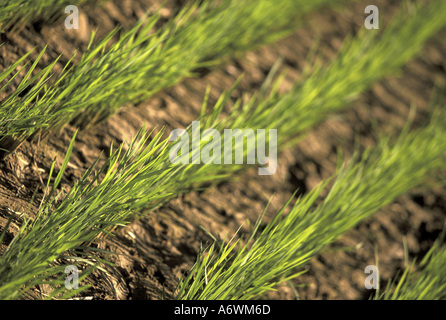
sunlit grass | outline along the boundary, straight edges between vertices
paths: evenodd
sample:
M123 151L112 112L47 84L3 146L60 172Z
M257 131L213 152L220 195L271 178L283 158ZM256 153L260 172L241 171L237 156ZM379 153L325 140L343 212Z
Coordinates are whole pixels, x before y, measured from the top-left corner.
M207 255L200 256L193 270L180 286L178 299L255 298L272 289L279 282L296 276L295 270L340 235L409 189L421 184L444 163L445 135L444 113L440 113L428 127L412 133L405 131L396 142L389 138L383 138L378 147L355 158L337 174L334 185L320 206L313 207L324 185L302 197L291 209L291 213L284 215L285 206L259 236L255 235L240 249L223 244L213 245ZM19 297L37 284L49 282L56 287L63 282L51 280L51 275L60 275L61 267L53 263L69 256L84 263L90 249L84 245L118 225L125 225L137 214L149 212L176 196L207 183L229 179L246 166L242 165L173 165L169 160L170 141L161 139L163 131L151 138L151 133L143 127L125 151L122 147L112 150L103 166L93 165L67 194L55 191L66 167L73 145L69 149L62 168L32 221L28 220L0 258L0 297L6 299ZM350 101L377 80L395 71L421 50L424 42L444 25L445 2L438 1L409 15L400 14L382 33L363 33L347 41L334 61L324 66L318 66L288 93L278 94L279 82L268 78L260 92L250 99L237 101L229 115L222 116L223 107L229 102L231 91L224 94L212 108L207 108L206 97L200 121L203 129L214 128L221 132L227 128L247 128L278 129L279 150L294 144L304 131L333 113L347 107ZM167 34L162 46L155 39L164 39L163 29L149 39L141 30L150 31L157 18L150 18L122 37L115 45L104 51L109 38L88 50L80 64L65 73L49 88L43 86L51 70L51 65L34 78L24 80L22 89L36 83L35 87L21 96L15 95L5 110L26 101L33 106L22 110L25 116L15 115L19 123L33 123L37 128L15 127L12 116L0 118L1 124L13 123L0 136L17 138L26 139L26 134L57 129L71 119L78 119L87 106L97 106L91 119L100 120L124 102L116 92L126 95L123 99L132 101L164 87L161 76L192 71L179 68L178 61L165 67L163 55L152 61L142 47L155 54L172 47L174 59L186 34L176 39ZM185 8L174 24L182 31L195 24L186 18L197 10ZM141 86L146 75L158 80L149 87ZM2 74L3 79L11 75L23 59ZM38 116L31 113L32 108L45 111ZM134 92L128 93L128 87L136 88ZM130 80L131 70L135 73ZM185 22L185 29L179 27Z

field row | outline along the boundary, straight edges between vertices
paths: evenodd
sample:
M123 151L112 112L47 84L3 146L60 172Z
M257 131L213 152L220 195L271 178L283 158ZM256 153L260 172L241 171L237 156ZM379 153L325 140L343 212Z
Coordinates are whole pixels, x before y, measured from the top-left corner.
M297 9L307 12L327 2L283 1L225 1L217 6L212 0L200 5L194 2L181 10L175 18L154 33L150 33L159 19L157 14L145 18L131 30L120 34L118 41L111 40L120 33L117 29L96 44L92 40L80 63L66 68L56 79L51 79L53 64L31 76L39 59L32 65L18 88L0 106L0 146L10 153L23 141L38 134L48 135L70 122L84 128L105 120L124 104L138 102L192 74L195 68L218 64L225 57L277 39L294 30ZM190 274L180 282L176 298L189 299L241 299L258 298L277 284L299 275L295 270L342 234L408 190L426 182L429 176L442 169L445 158L446 117L441 108L445 101L434 100L434 115L429 126L414 132L404 131L396 141L384 136L377 148L365 151L340 169L328 194L320 205L315 205L322 190L328 186L328 181L299 199L286 216L287 203L260 235L254 234L244 245L217 243L198 259ZM26 222L0 258L0 298L15 298L38 284L49 283L55 287L53 296L65 298L82 290L65 292L62 277L66 259L74 259L81 263L90 263L92 248L85 245L116 227L127 224L135 213L151 211L180 194L200 187L207 182L222 181L244 169L244 165L185 164L175 165L169 159L171 140L162 140L163 131L153 137L143 127L125 152L122 147L111 151L105 164L98 168L94 163L66 194L58 188L75 144L74 136L61 169L50 187L49 179L45 196L34 219ZM380 33L360 32L357 36L347 39L333 61L327 65L311 64L304 78L287 93L278 94L281 78L277 79L274 69L259 92L248 100L237 100L228 116L221 113L231 98L231 90L223 94L215 105L209 108L205 96L200 122L200 130L213 129L220 133L227 129L249 128L278 129L277 144L279 151L296 144L306 130L325 119L328 115L346 108L350 102L382 77L392 74L419 53L424 43L446 24L443 18L446 7L445 1L434 1L428 6L419 8L410 14L403 11ZM406 273L407 284L383 296L387 298L405 296L414 285L420 297L444 298L446 283L429 278L413 279ZM0 80L8 79L3 91L19 73L15 70L26 60L26 56L0 74ZM432 249L432 268L440 273L445 254ZM247 157L246 145L239 139L234 149ZM271 144L270 136L256 136L256 140ZM213 142L201 141L201 148L211 147ZM101 265L94 264L83 277ZM188 138L187 151L193 152Z

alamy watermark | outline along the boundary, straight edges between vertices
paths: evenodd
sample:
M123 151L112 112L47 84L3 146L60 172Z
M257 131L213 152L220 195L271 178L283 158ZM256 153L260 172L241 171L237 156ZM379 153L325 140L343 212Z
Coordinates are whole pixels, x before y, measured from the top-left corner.
M364 272L369 275L366 277L365 282L365 288L370 290L371 289L379 289L379 271L377 266L373 265L367 265Z
M65 8L65 13L68 14L70 14L66 17L65 22L65 28L70 29L79 29L79 11L76 5L70 5Z
M268 142L267 142L265 129L258 129L255 131L252 129L224 129L223 134L223 147L220 131L210 128L201 132L200 125L200 121L193 121L191 128L192 137L189 136L189 132L184 129L177 129L173 130L169 138L169 142L178 141L170 148L169 157L172 164L222 164L223 157L223 164L243 164L245 157L247 164L257 164L265 167L259 167L258 171L259 175L271 175L275 173L277 169L277 129L268 129ZM268 145L268 156L266 156L266 148Z
M369 14L371 15L367 16L364 22L366 29L379 29L379 11L377 6L373 5L367 5L365 9L364 13Z
M73 265L70 265L66 267L64 271L68 275L65 280L65 288L69 290L76 289L80 288L79 287L79 271L77 267Z

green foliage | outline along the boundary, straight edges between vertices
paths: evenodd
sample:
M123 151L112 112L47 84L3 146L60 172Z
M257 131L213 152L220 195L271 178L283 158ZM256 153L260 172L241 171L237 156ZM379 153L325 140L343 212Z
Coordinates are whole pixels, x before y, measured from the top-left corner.
M227 1L217 7L210 1L200 6L194 2L186 7L171 21L154 33L150 33L159 18L158 14L143 19L132 29L122 34L117 42L109 44L118 31L113 31L97 44L93 45L93 35L89 48L78 65L66 69L48 89L37 82L31 92L13 108L11 103L1 103L0 123L6 123L7 127L0 132L2 139L16 141L15 145L39 132L45 135L52 131L57 131L71 121L86 128L106 119L124 104L142 101L156 92L177 82L184 77L193 76L192 71L203 66L217 63L214 59L226 57L238 50L247 50L258 44L274 40L283 35L278 29L288 32L293 29L283 22L290 20L301 3L286 1L281 5L277 2ZM258 118L252 127L263 127L268 122L268 128L280 128L284 131L293 131L297 126L300 130L316 124L329 113L345 107L350 100L378 79L400 67L418 52L424 42L446 24L442 13L446 11L445 2L437 1L431 5L407 16L401 13L383 34L366 32L354 40L348 40L336 59L328 68L318 65L313 66L314 72L292 91L287 98L281 98L280 103L265 101L256 114ZM275 110L274 121L268 121L262 116L263 108L270 108L273 103ZM263 22L264 28L255 28L239 25L244 21ZM312 1L312 5L303 5L303 12L310 10L311 6L322 3ZM276 24L273 33L268 26L272 17ZM287 117L286 113L299 113L299 117ZM13 94L9 100L13 101L19 94ZM237 34L237 37L226 37L227 34ZM246 46L247 39L251 39L251 46ZM246 19L238 19L240 13ZM5 150L9 144L1 144ZM252 13L248 16L245 9ZM290 108L299 109L290 112ZM252 8L263 8L258 11ZM273 7L266 10L268 5Z
M315 70L292 90L287 98L281 98L279 103L275 104L275 116L268 115L271 120L268 127L279 128L283 132L293 132L311 127L334 112L338 112L349 105L358 95L384 76L394 73L418 53L426 41L446 25L444 17L446 10L446 1L434 1L428 6L422 7L418 6L410 13L403 7L388 25L378 32L362 29L356 37L348 37L344 42L334 61L327 65L316 64L310 68ZM261 116L257 122L267 122ZM278 116L288 114L294 116ZM287 144L278 144L284 146Z
M45 52L46 48L44 48L29 69L16 89L4 99L0 102L0 147L3 147L0 153L5 153L19 145L22 141L38 130L47 126L48 122L52 115L46 107L35 107L35 101L38 99L52 98L51 93L47 91L46 85L51 76L51 72L57 60L33 76L31 75ZM30 51L22 57L15 63L0 73L0 82L5 83L0 89L0 94L8 89L13 79L17 77L19 73L23 72L28 63L21 67L19 67L26 59L32 51ZM56 84L64 78L60 77Z
M446 263L446 247L440 242L444 240L440 238L429 251L417 267L415 267L415 260L406 269L399 280L389 281L387 288L382 294L377 293L375 300L442 300L446 299L446 273L444 267Z
M404 131L396 142L392 144L390 137L384 137L376 148L366 150L361 157L356 155L351 162L340 169L333 185L321 204L316 207L316 201L329 181L323 183L317 188L297 200L287 215L283 214L289 203L285 205L256 239L256 233L260 219L250 239L240 247L236 249L238 242L214 244L207 251L200 254L196 263L187 277L181 280L178 288L177 299L222 299L250 299L257 298L278 284L296 277L302 273L295 270L303 266L308 260L334 241L339 236L395 199L400 195L430 178L433 173L442 168L445 160L446 140L441 138L446 134L446 119L444 111L435 116L430 125L423 129L411 132ZM420 291L414 294L425 294Z
M3 116L1 111L0 121L8 123L13 129L6 132L0 132L0 137L6 135L9 140L18 140L17 144L39 132L45 135L58 130L71 121L85 128L105 120L119 108L129 103L138 103L160 90L176 83L183 78L193 76L194 70L201 67L215 65L226 57L278 39L293 31L301 20L297 17L323 5L328 5L330 1L322 0L309 2L302 0L295 1L281 0L272 2L268 0L226 0L218 4L213 0L208 0L199 5L199 1L194 1L184 7L175 18L156 31L152 32L160 16L157 12L149 17L145 16L130 30L121 34L118 41L112 43L113 38L120 32L116 29L94 45L94 32L87 51L83 55L80 64L66 69L49 88L45 88L44 94L36 94L42 91L42 87L36 84L34 100L28 99L17 111L9 104L0 106L0 110L15 111L15 118ZM32 127L22 127L23 122L36 124ZM21 131L22 135L16 136L16 131Z
M230 244L212 245L208 253L200 256L190 275L181 283L178 298L194 299L223 298L233 299L258 297L279 282L296 277L295 270L341 234L409 189L422 183L444 163L445 139L445 113L440 113L427 128L411 133L405 131L394 144L390 138L384 138L377 149L368 151L340 170L332 188L322 204L314 208L314 204L325 184L299 199L288 215L284 215L286 204L258 238L255 232L249 241L240 248ZM142 128L125 152L123 146L111 152L105 164L97 169L97 161L68 192L55 192L73 147L73 141L55 183L42 202L35 218L27 221L0 259L0 298L12 299L39 283L61 284L59 275L65 257L85 263L89 248L84 245L117 225L126 225L133 215L153 210L180 193L199 187L208 182L226 179L243 169L243 165L174 165L169 161L170 141L161 139L163 131L150 140L151 133ZM50 75L52 65L33 77L26 76L20 87L22 97L18 94L2 103L0 110L5 111L22 102L26 103L17 115L0 116L0 123L10 126L0 136L20 140L41 130L48 132L59 128L72 119L82 121L83 114L89 114L88 119L101 121L124 103L140 100L185 76L195 68L231 52L208 44L204 34L215 25L240 31L219 18L230 17L224 6L213 8L214 1L202 6L190 4L167 26L148 36L157 19L157 15L142 21L109 47L116 30L96 45L91 44L80 64L62 73L49 88L44 85ZM384 75L394 71L414 55L425 41L444 25L445 2L437 1L404 19L400 17L379 36L372 33L363 34L347 42L334 62L326 67L319 66L289 93L282 95L277 94L280 80L272 84L272 75L258 94L244 102L238 99L229 115L222 117L222 109L230 100L231 92L225 93L206 115L206 97L201 118L202 129L213 128L221 132L227 128L249 128L278 129L278 141L281 148L297 142L293 138L331 113L344 108L351 99ZM247 39L227 36L219 35L226 44L223 48L244 48ZM0 75L3 81L25 60L26 56ZM267 19L269 13L261 11L262 17L253 16L252 20ZM235 1L226 1L225 5L237 5Z

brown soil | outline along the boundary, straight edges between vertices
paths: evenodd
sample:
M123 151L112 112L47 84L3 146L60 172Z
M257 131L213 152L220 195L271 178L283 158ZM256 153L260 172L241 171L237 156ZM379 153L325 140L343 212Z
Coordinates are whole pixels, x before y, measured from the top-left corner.
M334 174L338 148L342 147L345 154L351 154L357 136L362 146L372 146L376 139L375 123L382 129L396 134L406 122L411 102L417 105L417 126L428 111L428 102L435 80L446 79L446 40L444 32L428 43L420 57L410 62L398 76L389 77L376 84L343 112L312 129L299 145L280 154L278 172L272 176L258 176L255 168L251 168L232 181L220 184L205 191L193 192L181 196L159 209L116 231L116 236L97 242L98 246L121 254L109 257L116 265L107 277L99 272L90 278L94 286L82 295L100 299L161 299L164 290L168 297L173 292L179 276L191 268L201 244L211 240L201 227L215 235L230 236L242 225L241 233L249 232L245 220L255 221L275 195L267 211L265 223L298 188L303 194ZM245 76L233 96L256 91L278 58L283 57L287 75L283 90L289 89L293 82L300 79L305 60L316 39L320 39L320 51L325 60L332 59L347 34L358 30L363 25L366 2L359 1L342 10L326 10L310 15L305 26L289 37L275 44L245 54L211 70L201 70L198 78L185 80L139 105L124 108L106 122L92 129L80 132L62 184L67 189L101 153L107 154L111 143L116 145L130 139L144 123L149 128L165 126L168 130L185 127L197 118L207 86L212 85L211 103L244 72ZM293 282L296 290L286 283L276 292L267 296L271 299L365 299L371 292L364 288L365 266L376 263L375 251L379 260L381 278L384 284L404 265L403 237L407 239L410 258L423 256L444 226L446 207L446 188L428 186L411 191L350 231L305 266L308 272ZM49 25L39 22L17 33L3 34L1 40L4 44L0 49L0 66L6 67L35 46L40 49L48 43L48 49L40 64L42 68L62 53L57 72L76 50L85 51L90 32L97 28L99 38L118 25L128 28L152 5L162 2L153 0L114 0L100 7L83 10L80 30L66 30L61 22ZM26 141L11 155L0 162L0 233L12 212L25 212L35 188L41 198L51 163L58 152L58 168L75 129L68 125L60 134L43 141ZM400 1L376 1L383 19L387 22L397 9ZM167 19L182 2L169 0L163 13ZM12 239L22 221L18 215L7 235L6 243Z

